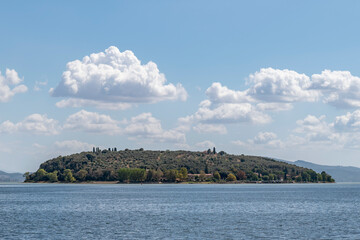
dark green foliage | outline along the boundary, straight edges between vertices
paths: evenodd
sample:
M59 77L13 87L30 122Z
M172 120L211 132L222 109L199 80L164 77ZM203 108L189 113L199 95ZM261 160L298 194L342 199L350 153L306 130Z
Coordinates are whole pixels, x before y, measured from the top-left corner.
M146 179L145 170L146 169L134 168L122 168L118 170L118 180L121 182L142 182Z
M175 182L177 178L178 174L178 171L176 169L172 169L170 170L166 170L164 175L166 180L166 181L171 182Z
M335 180L329 175L324 171L322 171L321 174L321 180L324 182L335 182Z
M145 179L145 169L134 168L136 169L131 169L130 176L130 181L133 182L143 182Z
M213 176L215 179L217 181L221 180L221 177L218 171L214 172Z
M188 172L186 168L184 167L183 166L180 170L179 175L181 181L186 181L188 178Z
M30 173L29 172L25 172L23 175L24 178L25 176L25 181L29 181L30 179Z
M51 182L58 182L58 175L57 177L58 172L56 171L50 173L49 174L48 172L46 176L48 181Z
M47 181L47 173L44 169L40 168L35 174L34 179L36 181Z
M259 181L259 178L257 174L253 172L250 173L249 172L247 178L251 181Z
M220 154L222 156L226 154L224 151L221 151L217 154Z
M85 181L88 173L86 170L82 169L76 173L75 176L77 180L81 181Z
M122 168L118 170L118 179L120 182L124 182L129 181L130 177L130 169L128 168Z
M301 176L297 176L295 180L297 182L302 182L302 177Z
M63 177L65 182L74 182L77 180L73 177L72 172L70 169L65 169L64 172Z
M307 172L303 172L302 174L301 172L301 175L303 182L309 182L310 180L310 176Z
M317 182L319 181L330 182L334 181L329 174L324 173L318 174L311 170L283 162L279 162L269 158L255 156L239 155L231 155L221 151L217 155L210 150L203 152L177 151L146 151L143 149L118 151L114 147L113 151L101 150L95 147L95 153L91 152L84 152L66 156L60 156L42 163L38 171L28 175L26 181L30 182L35 181L49 181L47 174L58 170L57 177L60 182L75 180L68 177L69 173L66 169L71 170L71 172L78 181L106 181L137 182L146 181L150 182L167 181L171 182L180 181L186 181L185 170L190 174L196 174L192 177L201 181L207 179L204 174L212 174L216 172L221 176L218 180L225 180L230 173L236 176L239 181L259 181L261 180L273 182L291 182L296 180L298 176L301 176L302 182ZM141 169L132 175L125 169ZM216 180L218 176L213 175Z

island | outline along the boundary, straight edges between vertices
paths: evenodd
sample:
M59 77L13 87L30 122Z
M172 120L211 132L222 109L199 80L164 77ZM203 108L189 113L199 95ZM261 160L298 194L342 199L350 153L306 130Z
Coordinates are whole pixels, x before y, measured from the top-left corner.
M325 172L318 173L311 169L301 167L288 163L275 160L267 157L229 154L223 151L217 152L215 148L204 151L159 151L145 150L142 148L133 150L127 149L118 151L117 148L100 149L94 147L92 151L78 153L66 156L60 156L42 163L37 171L32 173L28 172L24 174L25 182L41 182L94 183L98 182L121 183L321 183L331 183L336 181Z

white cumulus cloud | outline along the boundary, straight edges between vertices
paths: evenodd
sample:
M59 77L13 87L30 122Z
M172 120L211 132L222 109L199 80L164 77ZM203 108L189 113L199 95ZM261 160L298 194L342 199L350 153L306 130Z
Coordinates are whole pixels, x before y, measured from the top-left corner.
M6 121L0 124L0 132L3 133L27 133L43 135L54 135L59 134L60 129L61 129L58 123L58 121L47 117L47 115L35 114L34 114L27 116L23 121L16 123L14 123L10 121Z
M339 131L358 131L360 128L360 110L355 110L355 111L351 113L349 111L347 114L339 116L336 117L334 122L333 124L335 129Z
M6 69L5 75L2 75L0 71L0 102L8 102L15 94L19 93L23 93L27 91L29 89L24 85L18 85L24 80L19 77L17 72L14 70ZM14 86L13 87L13 88L10 87Z
M277 135L275 133L271 132L259 132L257 136L254 138L253 142L256 144L262 144L267 143L276 139L277 137Z
M131 50L120 52L118 48L111 46L103 52L98 53L94 53L89 56L85 56L82 60L76 60L68 63L65 72L63 73L62 80L56 88L50 90L51 95L57 97L68 97L67 101L57 104L61 107L68 106L88 105L98 101L97 107L101 107L112 108L107 105L113 104L113 108L124 108L123 104L149 103L153 103L166 100L186 100L187 96L187 92L180 84L174 85L170 83L166 85L166 79L164 74L160 72L156 64L151 61L145 64L141 63Z
M151 113L144 113L130 119L130 120L124 130L124 133L129 136L130 139L137 140L148 140L164 142L167 141L174 142L178 142L185 143L186 141L184 133L175 129L165 130L162 128L160 120L153 117Z
M261 101L270 102L296 102L300 101L311 102L316 101L320 95L318 91L311 89L311 82L309 77L304 74L300 74L294 71L286 69L283 70L270 68L261 68L260 71L253 74L250 74L249 79L250 88L248 89L249 95Z
M56 106L60 108L71 107L94 107L102 109L117 110L124 110L129 108L133 105L132 104L126 103L114 103L91 100L82 99L68 98L70 99L65 99L60 101L56 103Z
M194 130L199 133L211 133L222 134L226 134L227 132L227 130L225 126L221 124L207 124L199 123L193 127L193 131Z
M261 124L270 122L271 120L270 116L264 113L257 110L252 104L248 103L234 103L214 104L208 100L204 100L200 105L198 110L193 115L186 117L190 121L211 124L237 123L244 122L259 123Z
M323 115L319 117L317 117L312 115L308 115L305 119L297 121L298 126L294 131L298 133L302 133L305 134L308 141L331 141L338 137L333 131L332 124L327 123L325 120L326 117Z
M249 148L263 147L278 148L283 148L286 144L279 139L278 139L276 134L272 132L259 132L253 139L249 139L246 141L236 140L238 141L233 141L232 143L239 146L243 146Z
M321 146L325 148L333 148L342 149L346 148L357 149L360 145L360 134L359 130L360 118L360 113L358 109L356 111L335 117L334 121L329 123L325 121L325 116L315 117L317 116L308 115L305 119L297 121L298 127L293 131L302 135L300 136L294 136L301 140L299 143L304 146L313 147L315 143L317 146Z
M312 88L321 91L324 95L324 102L341 108L344 107L360 107L360 78L352 75L349 71L337 71L325 70L320 74L312 74Z
M65 122L63 128L66 130L70 130L109 135L127 136L130 140L143 141L149 141L154 143L159 142L164 142L185 143L186 141L184 132L176 128L167 130L163 129L160 120L153 117L151 113L143 113L134 117L129 120L124 119L120 121L112 119L109 115L100 114L96 112L90 112L83 110L69 116Z
M214 82L206 91L206 94L209 99L212 103L241 103L255 101L249 96L247 95L248 91L238 91L232 90L218 82Z
M121 132L121 128L119 126L119 121L113 120L110 116L94 112L90 112L83 110L78 112L69 116L66 121L64 125L64 129L71 130L80 130L85 132L98 133L112 135L118 134Z

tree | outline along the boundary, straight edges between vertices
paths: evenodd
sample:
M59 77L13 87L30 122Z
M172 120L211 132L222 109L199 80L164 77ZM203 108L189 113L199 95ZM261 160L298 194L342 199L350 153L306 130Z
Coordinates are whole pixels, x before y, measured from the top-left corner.
M318 182L318 176L316 172L312 170L308 170L310 171L307 171L310 176L310 181L313 182Z
M269 181L269 176L267 175L263 175L262 178L263 181Z
M275 180L275 175L273 174L269 174L269 181L271 181Z
M246 180L246 173L244 171L240 170L238 171L237 171L236 175L238 180Z
M214 171L213 177L217 180L215 181L219 181L221 178L221 177L218 171L217 171L215 173Z
M200 171L199 180L201 181L205 181L206 177L206 175L204 171L202 170Z
M254 173L250 173L250 180L255 181L259 181L259 179L258 174Z
M102 171L102 179L105 181L111 181L116 180L116 177L114 171L111 169L109 168Z
M228 181L236 181L236 178L234 174L230 173L229 173L226 179Z
M134 169L130 169L130 181L133 182L141 182L145 180L145 171L146 173L145 169L135 168Z
M44 169L40 169L35 173L35 177L34 180L37 181L46 181L47 179L46 177L47 173Z
M147 171L146 170L146 175L145 180L146 182L150 182L154 180L155 172L156 171L151 169Z
M213 149L213 154L216 154L216 150L214 146Z
M23 175L23 176L25 179L25 181L29 181L31 179L30 174L29 172L25 172Z
M180 178L182 181L186 181L188 178L188 172L186 168L182 167L180 170Z
M302 182L302 177L300 175L296 177L295 181L298 182Z
M86 170L82 169L78 171L75 175L76 179L80 181L84 181L86 178L88 174L88 172Z
M118 180L121 182L129 181L130 177L130 170L127 168L122 168L118 170Z
M325 182L327 181L327 175L325 171L322 171L321 173L322 177L322 181Z
M175 182L176 180L177 174L178 176L178 171L174 169L170 170L165 171L165 177L167 180L167 181L171 182Z
M159 168L156 172L155 178L157 182L158 180L158 182L162 180L164 174L163 173Z
M73 177L72 173L70 169L65 169L64 172L64 181L67 182L74 182L77 180Z
M322 175L319 173L317 173L317 177L319 182L323 181L322 180Z
M57 177L58 171L53 171L55 172L47 173L47 176L46 176L49 182L58 182L58 175Z
M303 181L305 182L309 182L310 180L310 176L307 172L303 172L301 175Z
M211 154L211 150L210 147L207 151L207 154Z

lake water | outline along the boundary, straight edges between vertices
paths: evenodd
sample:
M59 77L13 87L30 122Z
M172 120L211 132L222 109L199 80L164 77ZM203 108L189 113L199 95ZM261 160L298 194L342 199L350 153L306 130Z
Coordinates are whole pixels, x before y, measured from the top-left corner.
M180 184L146 185L123 185L117 184L107 185L67 184L0 184L0 239L360 239L360 184L295 184L219 185L184 185Z

